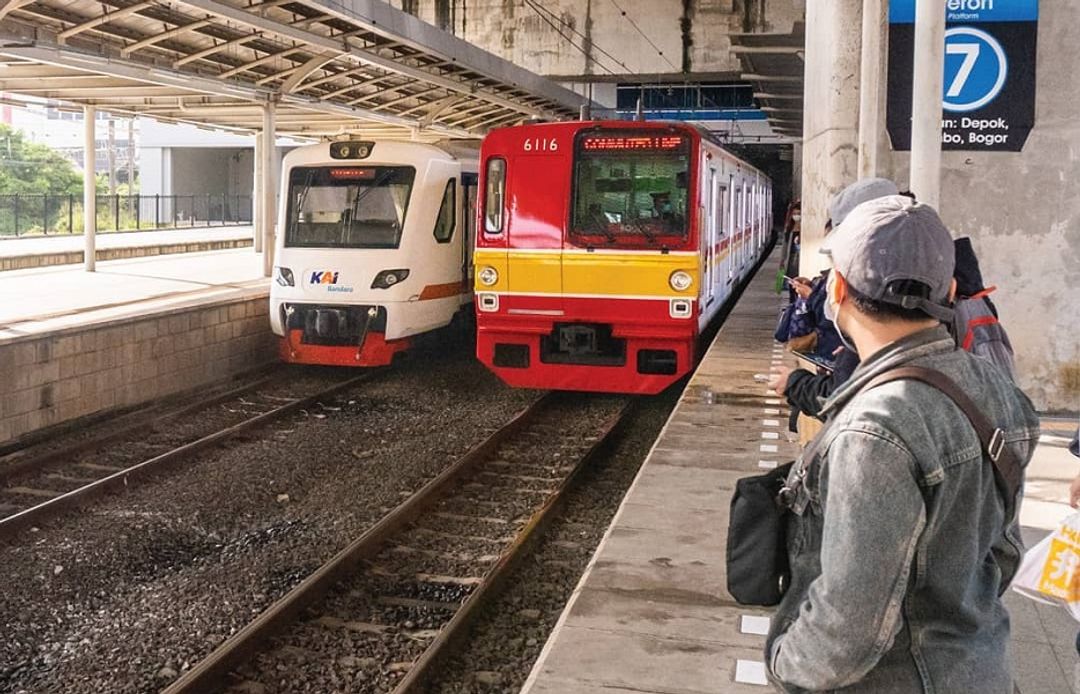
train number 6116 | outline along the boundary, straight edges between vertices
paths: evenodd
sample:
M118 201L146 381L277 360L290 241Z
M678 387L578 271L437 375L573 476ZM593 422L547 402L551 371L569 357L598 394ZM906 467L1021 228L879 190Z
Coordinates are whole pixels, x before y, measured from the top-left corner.
M540 151L554 152L559 150L557 139L553 138L528 138L524 140L523 148L525 152Z

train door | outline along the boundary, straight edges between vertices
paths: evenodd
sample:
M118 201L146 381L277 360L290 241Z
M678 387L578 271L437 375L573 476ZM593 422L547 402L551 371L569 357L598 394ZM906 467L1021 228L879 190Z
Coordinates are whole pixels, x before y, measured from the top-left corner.
M729 273L728 282L734 281L735 271L737 267L738 250L737 237L738 228L735 211L738 194L733 173L729 175L728 197L726 211L727 222L726 227L728 235L728 255L726 259L728 266Z
M703 259L704 265L703 280L704 278L703 296L704 306L709 306L713 301L715 293L716 277L715 273L716 247L718 235L716 209L718 202L717 192L719 187L715 169L710 167L708 171L708 178L704 192L706 198L705 213L705 224L703 244L704 248Z
M717 235L717 268L716 275L718 284L722 283L724 288L721 294L726 293L726 288L731 282L730 238L730 229L727 223L726 211L728 207L728 186L718 177L716 181L716 204L713 213L716 219Z
M473 280L473 250L475 239L476 207L477 199L478 174L473 172L463 172L461 178L462 196L461 225L461 264L463 284L471 291Z

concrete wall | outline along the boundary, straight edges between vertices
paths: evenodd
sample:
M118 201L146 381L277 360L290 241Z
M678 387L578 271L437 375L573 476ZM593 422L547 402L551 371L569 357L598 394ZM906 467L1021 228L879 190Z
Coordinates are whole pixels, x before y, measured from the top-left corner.
M1000 288L993 296L1015 347L1021 385L1040 409L1080 411L1080 310L1077 297L1080 284L1080 121L1075 112L1080 99L1080 45L1076 41L1074 28L1080 20L1080 5L1066 0L1046 0L1040 3L1035 126L1021 153L943 152L941 214L956 236L970 236L979 255L985 282ZM905 152L886 155L886 172L904 188L908 179L909 155Z
M240 299L118 321L103 325L67 329L41 337L8 340L0 345L0 444L40 429L116 408L131 406L224 380L276 360L276 346L268 325L266 293Z
M608 74L601 64L620 75L692 72L721 72L736 78L741 68L738 60L730 51L729 33L743 31L791 31L793 22L801 20L806 0L627 0L617 3L658 48L652 48L610 0L538 0L534 3L552 14L543 15L523 0L389 0L392 6L412 12L422 20L443 28L480 47L543 75L567 77ZM554 25L569 38L560 36ZM586 50L573 48L571 41Z

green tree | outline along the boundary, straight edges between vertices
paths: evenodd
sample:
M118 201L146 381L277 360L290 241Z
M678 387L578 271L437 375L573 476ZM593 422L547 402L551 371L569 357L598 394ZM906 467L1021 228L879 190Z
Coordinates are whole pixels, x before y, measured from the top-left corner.
M48 146L27 141L22 132L0 123L0 195L21 194L82 194L83 175L66 158Z

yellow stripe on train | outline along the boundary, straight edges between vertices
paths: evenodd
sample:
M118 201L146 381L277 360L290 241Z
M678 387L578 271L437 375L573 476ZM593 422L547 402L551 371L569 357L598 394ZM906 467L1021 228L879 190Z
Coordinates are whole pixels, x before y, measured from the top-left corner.
M700 291L697 254L623 253L564 253L558 250L547 252L486 249L477 249L474 258L478 291L544 294L680 297L696 297ZM670 286L671 274L680 270L690 275L692 282L685 291L677 291ZM483 274L485 266L495 270L497 278L494 284L485 284Z

